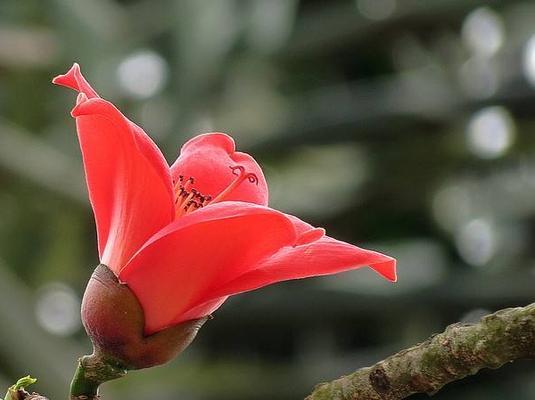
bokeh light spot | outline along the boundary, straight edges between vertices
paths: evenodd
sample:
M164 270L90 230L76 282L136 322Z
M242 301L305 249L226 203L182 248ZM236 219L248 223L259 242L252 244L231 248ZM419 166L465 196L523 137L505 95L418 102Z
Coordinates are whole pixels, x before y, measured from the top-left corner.
M478 218L470 221L463 225L456 236L455 241L459 254L465 262L471 265L479 267L488 264L496 253L498 242L495 228L491 222L482 218Z
M497 52L503 45L505 38L505 28L501 16L492 10L486 7L482 7L474 10L468 14L463 23L462 30L462 38L468 48L474 53L487 56L491 56Z
M479 157L489 159L500 157L506 153L514 142L516 132L514 121L510 113L504 108L500 106L486 107L473 115L468 124L466 133L467 135L467 143L470 150Z
M76 332L81 327L80 312L80 300L74 291L69 287L61 283L55 283L44 286L40 291L35 306L35 312L37 320L40 326L50 333L61 336L68 336Z
M117 73L120 85L124 92L131 97L139 99L143 99L151 97L161 91L167 81L168 75L168 66L165 60L160 55L153 51L149 50L141 50L126 57L119 65L117 69Z

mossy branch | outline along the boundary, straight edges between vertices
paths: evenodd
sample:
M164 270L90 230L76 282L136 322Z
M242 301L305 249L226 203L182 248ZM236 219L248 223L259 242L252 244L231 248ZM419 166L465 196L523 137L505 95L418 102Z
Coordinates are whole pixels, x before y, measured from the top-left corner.
M524 307L505 309L484 317L476 324L452 324L442 333L433 336L424 342L393 355L371 367L363 368L331 382L319 384L305 400L399 400L416 393L434 394L448 383L476 373L483 368L498 368L504 364L519 359L535 358L535 303Z

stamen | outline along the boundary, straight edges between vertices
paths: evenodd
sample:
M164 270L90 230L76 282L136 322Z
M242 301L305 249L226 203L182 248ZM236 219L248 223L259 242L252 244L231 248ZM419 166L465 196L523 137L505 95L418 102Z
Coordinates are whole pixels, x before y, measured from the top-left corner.
M192 200L195 196L195 192L194 194L192 190L188 195L186 191L182 196L182 200L177 203L176 213L175 215L177 218L183 215L188 212L189 207L192 202Z
M245 167L239 165L237 166L230 166L232 173L237 177L229 184L230 185L214 198L209 195L204 195L193 187L196 180L192 177L187 178L181 175L179 175L177 180L173 180L175 196L175 218L178 218L195 210L203 207L208 204L215 203L222 201L236 189L240 184L246 180L257 185L259 181L257 176L253 173L246 173Z

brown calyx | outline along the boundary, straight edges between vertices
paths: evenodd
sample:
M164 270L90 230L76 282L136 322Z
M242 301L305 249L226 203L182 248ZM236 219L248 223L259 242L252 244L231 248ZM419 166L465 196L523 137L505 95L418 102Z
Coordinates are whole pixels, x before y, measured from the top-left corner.
M144 336L144 315L143 310L136 297L126 284L121 284L111 270L101 263L95 270L88 283L82 302L82 320L87 333L93 344L95 353L115 360L121 364L127 369L140 369L166 363L174 358L180 353L192 342L200 328L206 321L208 317L181 323L148 336Z

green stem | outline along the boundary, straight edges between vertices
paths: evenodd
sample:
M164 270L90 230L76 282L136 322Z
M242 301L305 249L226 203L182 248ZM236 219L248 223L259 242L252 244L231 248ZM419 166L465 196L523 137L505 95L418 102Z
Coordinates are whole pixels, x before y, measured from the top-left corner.
M125 367L113 359L95 353L81 357L78 361L78 365L71 383L70 392L70 396L71 400L95 400L99 399L98 394L98 389L101 384L107 381L123 377L127 372Z

